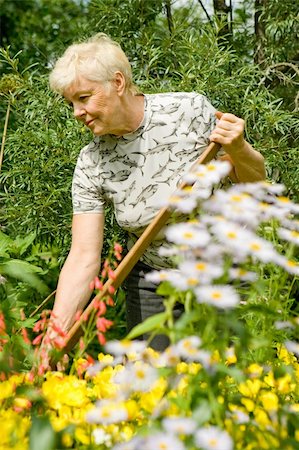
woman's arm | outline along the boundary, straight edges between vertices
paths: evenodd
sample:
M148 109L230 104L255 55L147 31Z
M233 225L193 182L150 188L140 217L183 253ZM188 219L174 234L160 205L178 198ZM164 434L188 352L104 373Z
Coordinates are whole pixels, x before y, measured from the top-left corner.
M73 216L72 233L72 244L69 254L61 271L59 278L55 302L53 310L53 320L57 326L66 332L70 329L75 320L76 312L83 310L91 295L89 284L99 272L100 266L100 260L103 241L104 219L104 214L95 213L93 214L79 214ZM50 326L47 335L52 339L56 334Z
M232 170L229 176L235 182L252 182L264 180L266 176L264 161L263 157L258 151L254 150L250 144L244 139L244 128L245 124L244 120L237 117L232 114L217 112L216 116L219 120L215 128L212 132L210 138L211 141L220 143L226 154L220 158L229 161L232 165Z

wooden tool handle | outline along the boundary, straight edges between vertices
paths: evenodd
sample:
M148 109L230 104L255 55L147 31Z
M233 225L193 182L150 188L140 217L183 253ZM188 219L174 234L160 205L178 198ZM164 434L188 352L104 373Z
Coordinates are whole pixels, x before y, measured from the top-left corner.
M67 346L63 349L64 353L68 353L78 341L83 332L81 327L84 315L89 315L93 309L95 301L103 298L108 295L108 289L111 285L116 289L119 287L129 274L137 262L155 237L164 226L171 215L172 211L168 207L164 207L159 212L151 223L150 223L134 245L121 262L115 271L115 279L113 280L109 279L104 285L102 291L95 296L87 307L79 320L73 325L68 334L66 345ZM201 155L194 165L197 164L205 164L214 159L220 148L220 144L215 143L211 143ZM179 187L181 188L185 186L183 182Z

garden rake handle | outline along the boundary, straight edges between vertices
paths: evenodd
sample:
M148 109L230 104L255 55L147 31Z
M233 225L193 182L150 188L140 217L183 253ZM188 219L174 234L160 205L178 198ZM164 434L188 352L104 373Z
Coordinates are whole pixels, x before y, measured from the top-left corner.
M81 327L83 321L83 317L90 314L94 307L94 303L108 295L109 295L108 290L111 285L116 289L119 287L129 274L137 262L155 237L164 226L171 215L172 211L169 207L163 207L153 220L147 227L139 238L118 266L114 272L115 276L114 280L110 279L104 284L103 288L92 300L84 311L79 320L73 325L69 331L66 342L66 346L63 350L64 353L68 353L78 341L83 331ZM212 142L201 155L192 167L193 167L197 164L205 164L214 159L221 146L217 143ZM182 183L178 188L184 188L188 183Z

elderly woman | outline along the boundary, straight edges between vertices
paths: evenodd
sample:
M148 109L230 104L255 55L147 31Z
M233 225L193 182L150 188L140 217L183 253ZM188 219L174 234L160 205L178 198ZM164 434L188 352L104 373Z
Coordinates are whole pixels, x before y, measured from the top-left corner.
M73 204L72 245L68 256L60 274L53 312L55 319L66 332L74 322L76 311L83 309L90 297L89 284L99 272L103 236L105 203L110 202L113 206L117 221L129 234L129 247L133 243L155 216L163 199L167 199L175 189L180 178L204 150L210 141L220 143L224 154L222 158L230 161L232 167L230 177L235 182L249 182L262 180L265 176L263 157L244 140L244 121L230 113L223 114L216 111L204 96L194 93L181 93L143 94L134 86L129 61L119 45L104 34L99 34L80 44L71 45L57 62L50 76L51 88L62 95L73 109L75 118L85 124L92 132L94 136L90 144L81 150L74 173L72 194ZM155 286L145 281L144 276L150 270L167 266L168 262L158 255L161 240L157 239L148 249L129 277L127 299L127 320L129 329L148 317L164 309L162 300L155 292ZM164 335L155 337L151 346L161 351L168 344Z

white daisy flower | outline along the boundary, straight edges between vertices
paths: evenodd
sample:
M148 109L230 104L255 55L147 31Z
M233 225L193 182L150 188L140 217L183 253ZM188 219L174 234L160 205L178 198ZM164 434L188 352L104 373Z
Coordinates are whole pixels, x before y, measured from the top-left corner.
M205 303L210 304L219 308L231 308L237 305L240 301L239 295L231 286L223 285L212 285L210 286L203 286L199 287L194 290L196 298L199 303Z
M289 321L276 321L274 324L275 328L279 330L290 328L294 328L294 325Z
M299 212L299 205L294 203L287 197L284 196L274 197L274 202L280 207L286 210L295 214L298 214Z
M257 211L259 212L260 218L260 222L268 221L273 218L276 219L280 220L280 221L284 219L286 215L286 211L283 210L277 206L268 203L264 201L257 203Z
M230 268L228 272L231 280L237 280L253 282L257 280L257 274L253 272L245 270L245 269L238 267L240 268Z
M158 380L159 376L157 369L142 361L137 361L139 362L134 363L130 369L131 375L131 379L133 383L132 390L136 391L145 392L149 391L153 386L154 383Z
M233 441L229 434L225 431L215 426L211 426L209 427L201 428L196 431L194 436L196 444L204 450L233 450Z
M187 361L192 362L198 362L207 369L210 369L212 364L212 358L211 353L207 351L200 348L201 342L200 338L197 336L190 336L177 342L174 346L177 352L181 358Z
M231 222L225 221L219 221L212 225L211 229L217 240L224 244L226 248L232 250L236 256L241 257L245 257L247 253L244 249L244 244L248 239L256 236L255 234L245 229L239 225Z
M97 407L87 412L86 419L88 423L96 423L104 425L113 424L128 420L128 413L125 407L114 402L106 401L97 402Z
M155 270L151 272L150 272L145 275L145 279L153 283L158 284L164 281L170 281L173 270Z
M120 391L125 394L131 392L144 392L149 391L157 380L159 375L156 369L148 364L142 361L138 361L133 364L129 363L121 370L116 373L112 378L114 383L119 386Z
M174 209L183 213L186 214L191 212L196 208L197 204L196 198L195 198L190 195L186 195L186 193L182 192L183 193L177 192L170 196L168 200L167 205Z
M175 246L167 247L164 245L159 248L158 252L160 256L170 257L180 255L181 253L180 249L179 249L176 247Z
M219 183L224 176L228 175L231 169L231 167L229 163L225 161L213 161L205 165L201 164L195 165L192 170L183 177L183 181L190 183L194 183L196 182L202 186L206 186L206 187L214 185Z
M179 264L179 268L183 276L188 278L197 280L201 284L205 284L209 283L213 280L219 278L223 273L223 267L202 260L200 261L185 261ZM196 285L197 283L193 283Z
M120 356L113 358L101 361L96 363L92 365L87 368L86 373L91 377L95 376L100 372L106 367L108 366L110 367L114 367L119 364L122 364L123 360L124 359Z
M174 367L181 362L180 355L176 346L175 345L171 345L166 348L160 355L158 359L157 366L158 367Z
M281 223L283 226L291 230L295 230L299 232L299 220L292 219L288 218L286 218L282 220Z
M294 245L299 245L299 231L286 229L284 228L279 228L277 231L279 236L283 239L287 241L296 244Z
M176 437L171 434L168 434L164 432L161 432L154 435L150 436L149 436L145 439L144 446L141 450L185 450L185 447L182 441L181 441Z
M248 224L252 227L257 227L260 221L258 215L256 214L257 208L257 201L247 193L241 192L227 191L217 190L213 197L206 202L205 201L204 208L208 211L222 215L232 221Z
M206 229L198 224L194 223L179 223L168 227L165 232L166 238L170 241L176 244L181 245L186 245L192 248L197 247L203 247L207 245L210 240L210 236Z
M233 186L234 191L239 191L246 192L258 199L264 198L269 195L267 194L276 195L281 195L285 189L284 185L278 184L272 184L268 182L264 181L260 182L246 183L243 183L237 184Z
M116 444L112 449L113 450L141 450L139 449L143 448L144 438L138 437L139 436L135 437L129 441L128 442Z
M99 445L104 444L109 447L111 447L111 434L106 432L105 432L103 428L95 428L92 432L93 438L96 445Z
M248 414L240 410L236 409L231 413L229 414L232 420L236 423L241 424L248 423L250 420L250 418Z
M290 260L280 255L280 258L278 258L277 263L289 273L294 275L299 276L299 264L298 262L294 260Z
M197 427L197 425L195 421L191 418L187 417L167 417L163 419L162 423L163 427L167 432L175 434L188 435L189 435L193 434Z
M299 343L294 341L286 341L285 344L285 346L289 352L293 353L294 355L299 356Z
M195 288L194 287L199 285L199 279L194 276L180 273L178 273L174 276L173 276L171 280L169 280L172 285L179 290L184 291L191 289Z
M243 250L253 257L263 262L269 262L278 263L280 256L277 252L273 246L271 242L265 240L257 236L249 239L243 243Z
M105 344L105 350L110 354L117 356L122 356L130 354L140 354L144 351L147 346L146 342L138 340L132 340L132 341L124 339L125 340L114 340L110 341Z

